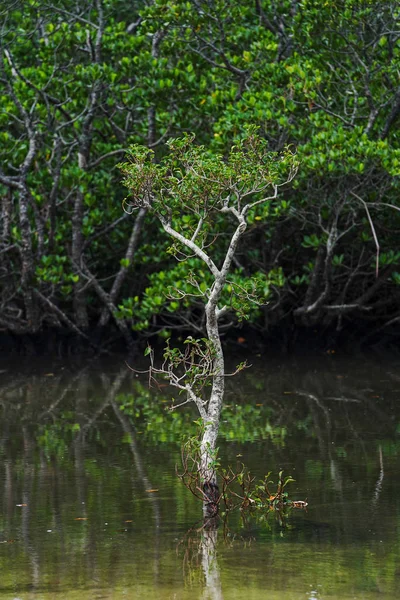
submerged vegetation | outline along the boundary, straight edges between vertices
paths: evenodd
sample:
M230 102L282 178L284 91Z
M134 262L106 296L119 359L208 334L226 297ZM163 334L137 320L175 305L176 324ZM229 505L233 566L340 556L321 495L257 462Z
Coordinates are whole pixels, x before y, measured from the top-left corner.
M237 509L253 513L258 511L264 520L271 511L276 514L281 524L291 508L300 508L305 509L309 504L305 501L294 501L289 499L286 486L290 483L295 481L291 476L283 478L283 471L279 472L276 487L272 488L274 482L270 480L271 472L265 475L263 480L257 482L243 463L239 463L235 469L230 465L227 469L222 466L218 456L218 447L210 453L211 465L215 473L216 478L220 483L220 487L211 486L207 481L205 486L201 468L202 460L202 435L205 425L199 420L197 436L189 437L183 444L181 454L182 469L177 475L192 494L203 502L205 515L208 518L212 518L219 514L221 504L223 508L222 515L226 516L232 511Z

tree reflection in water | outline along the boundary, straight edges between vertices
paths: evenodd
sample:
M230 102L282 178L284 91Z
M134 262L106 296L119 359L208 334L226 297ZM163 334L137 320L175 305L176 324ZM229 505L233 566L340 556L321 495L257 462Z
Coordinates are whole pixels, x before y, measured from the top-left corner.
M218 561L217 545L218 539L218 532L221 521L220 515L203 519L190 528L179 542L177 548L177 554L183 556L183 566L187 581L190 582L201 571L204 589L202 597L206 600L223 600L222 586Z
M61 585L111 587L149 577L154 586L176 569L176 555L168 554L165 546L171 535L180 538L201 509L173 476L182 434L194 432L193 415L187 412L168 412L169 398L165 389L152 391L123 365L113 371L90 365L78 371L65 368L40 374L2 373L0 384L0 428L1 478L4 490L1 508L3 550L7 550L3 565L6 576L2 592L21 596L24 590L41 592ZM358 366L335 362L328 368L282 366L265 376L259 370L247 371L227 392L228 405L221 430L222 445L221 459L234 465L237 454L243 452L251 470L260 476L268 469L295 466L296 479L311 486L313 512L286 535L308 542L306 552L315 544L355 547L354 538L376 551L368 536L377 531L383 540L382 522L397 510L384 510L391 492L397 498L393 476L396 456L400 453L400 440L396 432L399 414L394 368ZM216 549L224 530L212 524L202 528L192 546L204 586L204 597L222 598L221 574ZM396 525L386 530L393 549L388 564L396 564ZM258 439L257 452L250 452L247 443Z
M202 532L201 545L202 561L202 565L204 573L205 581L204 599L217 600L223 600L222 588L221 583L217 552L218 525L216 517L212 517L206 522Z

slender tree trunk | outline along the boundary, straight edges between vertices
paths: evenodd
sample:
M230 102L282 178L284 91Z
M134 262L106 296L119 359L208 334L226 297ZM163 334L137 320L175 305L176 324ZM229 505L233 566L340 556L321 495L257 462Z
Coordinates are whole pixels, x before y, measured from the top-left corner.
M213 357L212 386L206 417L204 419L204 431L201 443L201 456L200 473L203 483L203 490L206 496L204 511L206 515L217 513L219 492L216 473L213 463L215 457L216 445L219 429L220 416L223 404L225 384L225 364L218 323L219 318L226 308L219 309L218 304L240 239L244 233L247 227L244 215L237 215L239 223L232 237L222 266L219 271L211 259L192 241L186 239L173 229L168 222L162 215L158 215L165 231L185 245L199 256L210 269L214 276L214 283L205 309L207 336L212 343L214 355Z
M10 235L10 231L12 215L12 189L8 188L1 200L1 216L0 220L2 224L1 239L1 243L5 246L9 243Z
M95 290L98 296L107 308L106 309L108 313L114 315L115 322L118 328L121 332L126 342L129 349L133 349L133 341L132 337L131 332L125 320L119 320L115 315L117 308L113 302L109 294L106 293L97 280L91 273L89 269L83 264L83 269L89 278L90 276L91 283Z
M75 197L72 221L72 247L71 256L75 269L75 273L78 274L81 268L81 261L83 245L83 234L82 230L84 205L83 204L83 193L78 190ZM86 303L83 288L83 283L80 278L74 285L74 296L73 300L75 319L77 326L81 329L86 330L89 325Z
M206 306L206 321L207 335L213 345L214 356L213 367L213 383L207 413L207 420L205 427L201 445L202 465L201 463L202 475L205 483L209 483L213 485L217 485L215 471L212 465L213 455L216 449L216 444L219 428L219 423L223 400L225 384L225 365L224 356L219 333L217 314L217 308L214 302L210 300Z
M21 275L21 286L23 293L26 315L29 331L33 332L38 329L38 317L36 303L34 298L32 285L34 273L34 259L32 245L32 233L28 213L29 193L25 186L20 190L19 199L19 217L21 232L21 260L22 264Z
M212 343L214 352L212 389L207 412L207 420L201 445L202 461L201 469L205 484L210 483L212 489L218 494L218 489L215 470L212 465L213 457L215 453L219 427L220 416L222 408L225 388L225 363L219 330L218 319L222 312L217 306L228 275L239 241L246 229L246 224L244 217L240 217L238 226L233 235L221 269L215 276L215 282L210 296L205 308L207 336Z
M157 137L156 114L156 105L152 104L148 109L147 113L148 115L148 143L149 147L153 147L156 143ZM160 29L153 34L151 55L153 59L157 59L159 56L159 52L160 44L165 35L165 31Z
M219 494L216 472L212 462L215 458L216 446L219 430L220 416L223 403L225 384L225 363L223 351L219 333L217 313L217 307L214 301L210 300L206 306L206 325L208 338L212 342L214 354L213 367L213 380L211 394L207 411L207 418L201 443L201 476L203 480L203 490L207 497L207 499L204 504L204 511L205 515L211 515L218 510L217 506Z
M56 227L56 217L57 209L56 204L59 185L61 176L62 160L62 145L60 137L57 135L54 144L54 152L56 159L56 166L54 170L49 168L53 183L49 198L49 216L50 226L48 238L49 249L50 253L54 251Z
M96 80L93 84L89 98L89 105L82 126L82 132L80 136L78 154L78 164L80 169L86 171L88 167L93 135L93 122L97 110L102 84L100 80ZM84 196L82 191L78 190L75 197L73 217L72 220L72 260L75 266L77 275L81 269L81 261L83 250L83 231L82 233L84 210ZM74 286L74 308L76 323L82 329L87 329L89 325L86 300L84 294L84 284L80 279ZM101 54L102 38L105 24L104 21L103 9L101 0L96 0L96 6L98 13L98 24L96 36L92 52L92 61L97 64L101 64L102 58Z
M122 286L128 272L128 267L121 266L117 275L116 276L109 294L107 294L109 301L107 304L107 308L103 309L99 322L99 326L103 327L108 324L110 317L113 313L110 307L114 305L117 299ZM133 226L127 249L125 255L125 259L132 261L139 239L142 226L147 210L143 208L138 211L135 222Z

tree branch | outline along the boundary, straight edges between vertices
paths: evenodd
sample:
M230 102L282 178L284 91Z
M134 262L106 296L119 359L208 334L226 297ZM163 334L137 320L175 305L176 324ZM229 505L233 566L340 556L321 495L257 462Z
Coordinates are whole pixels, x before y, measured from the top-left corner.
M195 243L185 237L174 229L172 227L164 216L157 214L158 217L165 231L175 239L188 248L206 264L215 278L220 278L220 272L210 257Z

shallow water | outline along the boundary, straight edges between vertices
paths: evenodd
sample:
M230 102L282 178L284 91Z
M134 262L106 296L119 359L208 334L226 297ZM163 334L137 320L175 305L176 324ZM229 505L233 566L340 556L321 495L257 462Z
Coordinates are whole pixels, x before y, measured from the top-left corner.
M229 383L221 433L221 459L224 465L244 461L258 478L272 470L272 480L280 469L297 480L289 488L290 498L309 501L308 511L292 511L283 528L273 519L265 524L233 515L216 529L202 530L201 507L175 476L182 434L194 431L195 413L184 409L169 413L171 398L164 387L150 394L146 382L129 371L122 360L113 364L95 363L84 365L1 365L0 396L1 417L0 434L2 500L0 506L0 598L25 600L127 598L187 599L200 598L250 600L262 598L295 600L324 599L397 599L400 595L400 412L399 408L400 378L399 361L332 357L300 361L256 360L254 366Z

